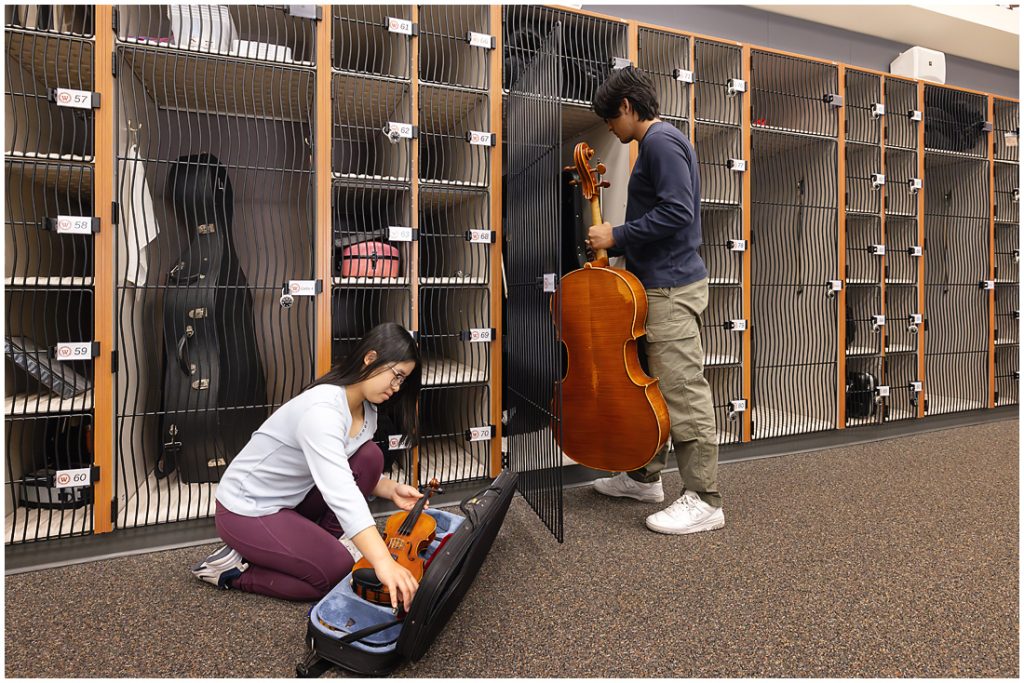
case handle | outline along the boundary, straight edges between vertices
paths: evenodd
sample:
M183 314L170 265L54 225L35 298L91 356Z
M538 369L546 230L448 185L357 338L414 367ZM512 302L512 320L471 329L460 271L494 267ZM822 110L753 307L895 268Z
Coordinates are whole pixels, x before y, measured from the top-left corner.
M187 376L191 376L195 371L195 367L188 361L187 344L187 340L194 335L194 328L190 325L186 325L185 332L178 340L177 345L177 361L182 372Z

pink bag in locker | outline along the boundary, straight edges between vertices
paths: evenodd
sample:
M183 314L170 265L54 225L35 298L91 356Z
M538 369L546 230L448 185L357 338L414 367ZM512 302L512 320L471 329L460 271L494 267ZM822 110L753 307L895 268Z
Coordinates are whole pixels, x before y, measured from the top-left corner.
M399 270L400 258L398 249L390 244L378 241L364 241L350 245L342 250L341 277L365 277L394 278L399 276Z

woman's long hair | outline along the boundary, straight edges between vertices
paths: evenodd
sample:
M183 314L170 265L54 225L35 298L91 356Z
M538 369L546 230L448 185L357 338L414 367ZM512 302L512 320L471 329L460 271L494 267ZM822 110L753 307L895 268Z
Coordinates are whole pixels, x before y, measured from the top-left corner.
M363 381L397 363L411 361L415 363L415 368L405 379L400 390L381 406L382 417L388 418L401 435L406 436L410 447L418 441L417 401L421 385L421 360L417 345L408 331L397 323L384 323L373 328L363 337L346 357L306 388L327 384L344 387ZM377 352L376 360L365 366L363 360L370 351Z

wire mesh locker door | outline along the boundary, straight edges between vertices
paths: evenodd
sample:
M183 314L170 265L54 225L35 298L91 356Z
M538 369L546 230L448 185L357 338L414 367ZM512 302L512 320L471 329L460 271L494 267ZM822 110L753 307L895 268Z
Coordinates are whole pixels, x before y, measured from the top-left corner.
M93 449L94 359L99 351L95 341L94 248L98 219L94 218L93 113L100 100L93 91L93 42L81 35L92 33L93 9L22 5L5 7L5 227L4 318L6 367L5 378L5 545L92 533L95 470Z
M216 486L224 469L270 412L299 392L313 377L314 298L323 286L313 279L314 174L312 168L313 69L262 59L197 53L176 47L144 44L125 39L116 49L117 133L116 195L119 208L116 265L116 324L119 366L116 377L117 505L115 525L140 526L213 515Z
M560 200L559 192L561 133L560 96L562 85L560 24L556 23L548 35L528 49L521 47L506 55L506 77L512 60L515 65L506 106L505 166L507 170L504 251L506 286L504 357L505 392L504 413L508 468L520 474L519 490L559 541L563 538L562 499L562 454L554 433L562 427L555 415L560 414L562 349L553 317L560 318L562 311L550 309L561 271ZM505 34L521 32L530 18L528 8L506 7Z

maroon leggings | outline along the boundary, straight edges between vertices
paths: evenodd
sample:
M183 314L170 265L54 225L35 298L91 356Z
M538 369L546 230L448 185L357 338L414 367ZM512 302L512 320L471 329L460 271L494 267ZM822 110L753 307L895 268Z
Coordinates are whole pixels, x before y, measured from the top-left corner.
M327 506L319 490L315 486L295 509L285 509L262 517L251 517L235 514L217 502L215 520L218 534L230 547L238 551L251 566L230 584L236 589L294 601L314 601L323 597L352 570L354 559L338 539L344 533L334 514ZM371 440L359 448L349 461L357 486L367 499L378 482L383 469L383 453Z

